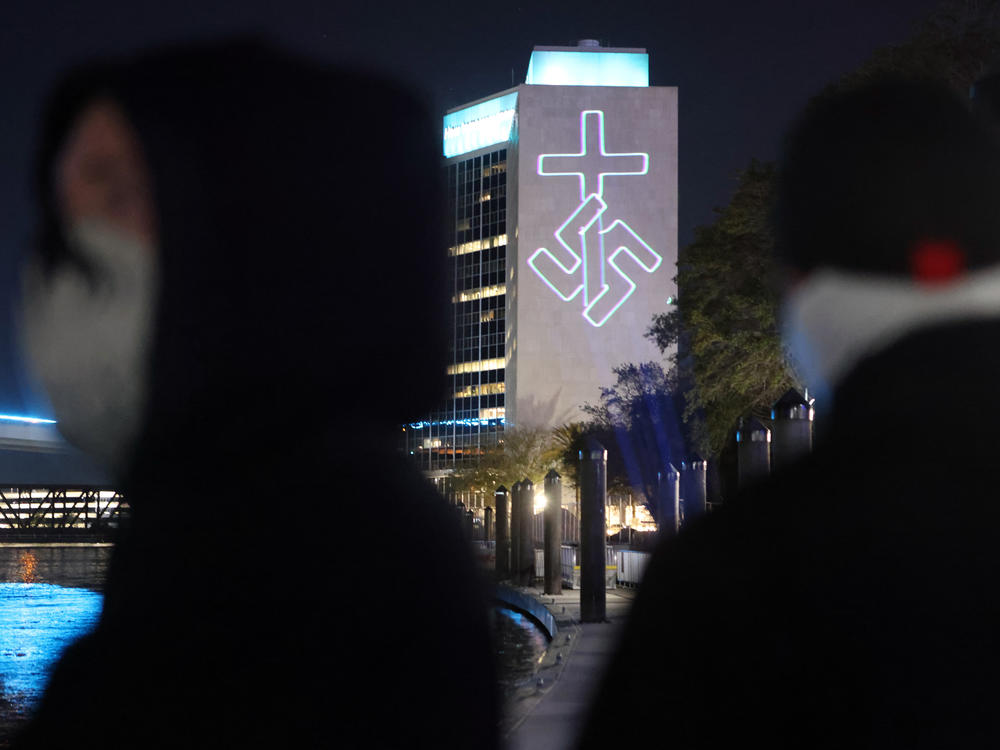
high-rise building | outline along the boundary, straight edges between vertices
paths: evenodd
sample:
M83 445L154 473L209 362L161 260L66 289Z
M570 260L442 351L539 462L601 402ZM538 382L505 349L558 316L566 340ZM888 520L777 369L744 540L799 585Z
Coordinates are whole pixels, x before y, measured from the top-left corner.
M406 448L430 476L442 476L476 459L512 426L556 426L583 418L581 405L599 401L601 387L613 383L612 368L624 363L660 360L662 355L644 335L654 314L665 311L675 290L677 246L677 88L650 86L646 50L601 47L595 40L584 40L576 47L534 47L524 83L449 111L444 117L443 146L451 225L449 252L454 310L448 400L425 420L405 426Z

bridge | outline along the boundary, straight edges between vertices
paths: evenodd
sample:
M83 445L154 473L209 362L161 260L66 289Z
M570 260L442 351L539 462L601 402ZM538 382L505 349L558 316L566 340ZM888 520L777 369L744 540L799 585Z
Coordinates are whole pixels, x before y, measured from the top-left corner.
M128 506L124 498L112 485L109 478L83 454L65 442L52 420L4 415L0 415L0 542L51 541L100 541L108 538L127 516Z

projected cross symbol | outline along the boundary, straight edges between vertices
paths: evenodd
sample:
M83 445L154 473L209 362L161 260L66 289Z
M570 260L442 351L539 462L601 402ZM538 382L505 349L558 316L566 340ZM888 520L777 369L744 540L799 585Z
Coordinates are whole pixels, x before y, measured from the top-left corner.
M579 153L557 154L543 154L538 157L538 174L542 176L574 176L579 178L581 203L590 193L603 197L604 177L609 176L642 175L648 172L648 153L607 153L605 144L604 112L597 110L586 110L581 112L580 137L580 149Z
M648 172L648 153L608 153L605 148L604 113L597 110L581 111L580 132L580 152L573 154L542 154L538 156L537 171L540 176L573 176L578 178L580 187L580 204L553 234L558 243L553 250L539 247L527 262L542 281L564 301L571 301L582 292L583 316L595 328L604 325L638 287L625 271L638 269L651 274L663 260L625 221L617 219L604 229L604 216L609 206L603 199L604 178L608 176L644 175Z

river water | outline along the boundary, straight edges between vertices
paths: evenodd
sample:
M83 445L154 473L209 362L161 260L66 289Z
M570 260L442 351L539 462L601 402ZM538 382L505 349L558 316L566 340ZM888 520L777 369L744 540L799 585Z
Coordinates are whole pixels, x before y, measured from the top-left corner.
M0 749L16 727L27 718L43 692L49 671L65 648L95 625L100 613L104 580L112 550L111 545L53 544L14 545L0 544ZM515 690L532 679L535 667L547 646L547 639L530 619L515 610L497 606L492 615L501 693L506 698Z
M536 666L548 645L548 639L531 619L517 611L497 605L493 613L493 626L497 651L498 677L504 702L520 686L530 682L533 678Z
M0 546L0 747L19 724L26 719L42 694L50 670L64 649L96 624L102 605L102 589L111 553L111 545L62 545L58 544L4 545Z

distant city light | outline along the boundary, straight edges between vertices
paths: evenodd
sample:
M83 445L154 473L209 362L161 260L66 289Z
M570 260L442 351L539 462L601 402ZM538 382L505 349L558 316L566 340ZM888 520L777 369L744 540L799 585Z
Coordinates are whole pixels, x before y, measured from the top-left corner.
M426 421L415 422L408 424L410 428L417 430L433 426L493 426L505 424L505 418L502 417L498 418L474 418L454 420Z
M32 417L9 415L0 414L0 421L9 421L32 424L56 424L56 420Z

